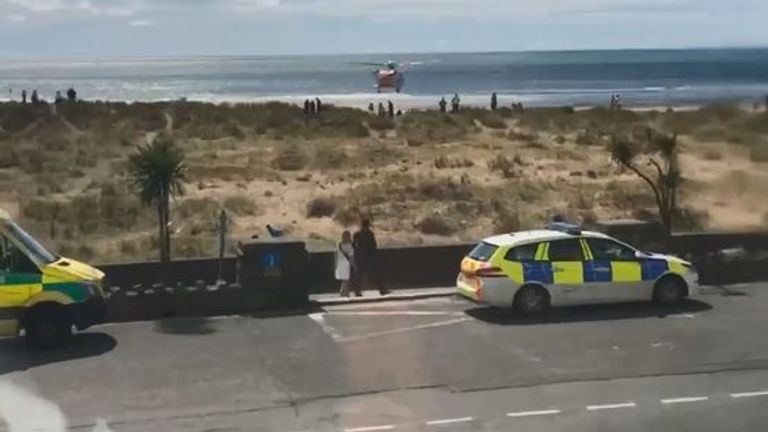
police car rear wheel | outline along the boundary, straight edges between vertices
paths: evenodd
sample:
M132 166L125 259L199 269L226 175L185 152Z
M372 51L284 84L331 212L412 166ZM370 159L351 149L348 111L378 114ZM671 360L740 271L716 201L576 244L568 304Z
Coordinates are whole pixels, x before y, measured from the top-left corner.
M26 320L25 327L26 339L29 345L36 349L51 349L60 347L66 344L72 333L72 325L64 308L58 305L50 304L46 304L38 306L31 310Z
M683 300L685 296L685 284L680 280L673 277L666 277L658 282L654 290L653 301L656 305L667 307L679 305Z
M533 316L540 315L549 308L549 298L547 293L543 288L532 286L525 286L517 293L515 304L515 308L523 314L527 316Z

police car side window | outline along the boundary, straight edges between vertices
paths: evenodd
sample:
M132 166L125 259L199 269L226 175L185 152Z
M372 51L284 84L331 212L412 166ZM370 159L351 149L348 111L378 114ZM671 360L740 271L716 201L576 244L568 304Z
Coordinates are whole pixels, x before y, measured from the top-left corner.
M566 240L560 240L549 242L549 257L550 261L582 261L583 257L581 245L577 239L570 239Z
M587 240L593 256L595 260L633 260L637 258L634 250L617 242L607 239L596 239L592 238Z
M515 261L534 260L538 244L528 244L511 248L506 254L505 259L509 261Z

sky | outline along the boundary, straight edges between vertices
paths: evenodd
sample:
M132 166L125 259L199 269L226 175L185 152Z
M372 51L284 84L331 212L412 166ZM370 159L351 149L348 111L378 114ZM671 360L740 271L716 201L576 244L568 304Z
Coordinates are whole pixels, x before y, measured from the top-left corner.
M453 52L696 47L768 47L768 0L0 0L0 58L74 58L156 56L324 54L359 53Z

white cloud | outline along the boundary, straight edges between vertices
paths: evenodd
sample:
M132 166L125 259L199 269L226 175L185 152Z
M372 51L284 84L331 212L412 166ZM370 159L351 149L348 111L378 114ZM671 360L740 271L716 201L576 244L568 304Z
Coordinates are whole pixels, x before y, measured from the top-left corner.
M153 23L148 20L142 19L135 19L137 20L132 20L128 22L128 25L132 27L147 27L153 25L151 24Z
M0 10L9 9L32 14L61 13L80 15L85 14L99 16L129 16L133 14L140 0L0 0Z
M12 22L23 22L27 20L27 18L25 15L17 13L11 13L6 16L6 20Z

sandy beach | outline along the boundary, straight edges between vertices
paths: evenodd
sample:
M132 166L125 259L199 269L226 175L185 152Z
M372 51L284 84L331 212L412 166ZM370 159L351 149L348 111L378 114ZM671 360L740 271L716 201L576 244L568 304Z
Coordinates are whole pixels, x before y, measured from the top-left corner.
M148 104L84 103L59 105L55 113L18 104L0 104L0 207L9 210L30 230L65 255L108 262L154 258L156 222L153 210L141 204L127 182L127 158L138 146L165 134L185 151L188 165L186 194L173 202L174 256L212 255L216 246L216 217L222 207L231 215L230 238L234 240L265 234L265 224L280 225L291 235L309 240L313 249L332 246L343 229L354 227L361 215L372 216L381 244L416 244L472 241L492 233L539 226L556 214L584 223L613 218L649 218L656 213L651 191L633 174L622 170L611 160L607 145L612 135L627 136L641 144L646 128L679 134L684 181L680 203L686 217L679 219L677 230L717 229L746 230L765 228L768 223L768 205L763 198L768 182L768 130L764 112L728 105L649 110L530 108L521 113L506 109L494 112L468 107L456 115L414 110L393 119L377 117L353 108L330 108L316 116L306 116L299 107L278 103L242 105L181 102ZM398 105L409 103L406 95L381 95L385 98L399 96Z

